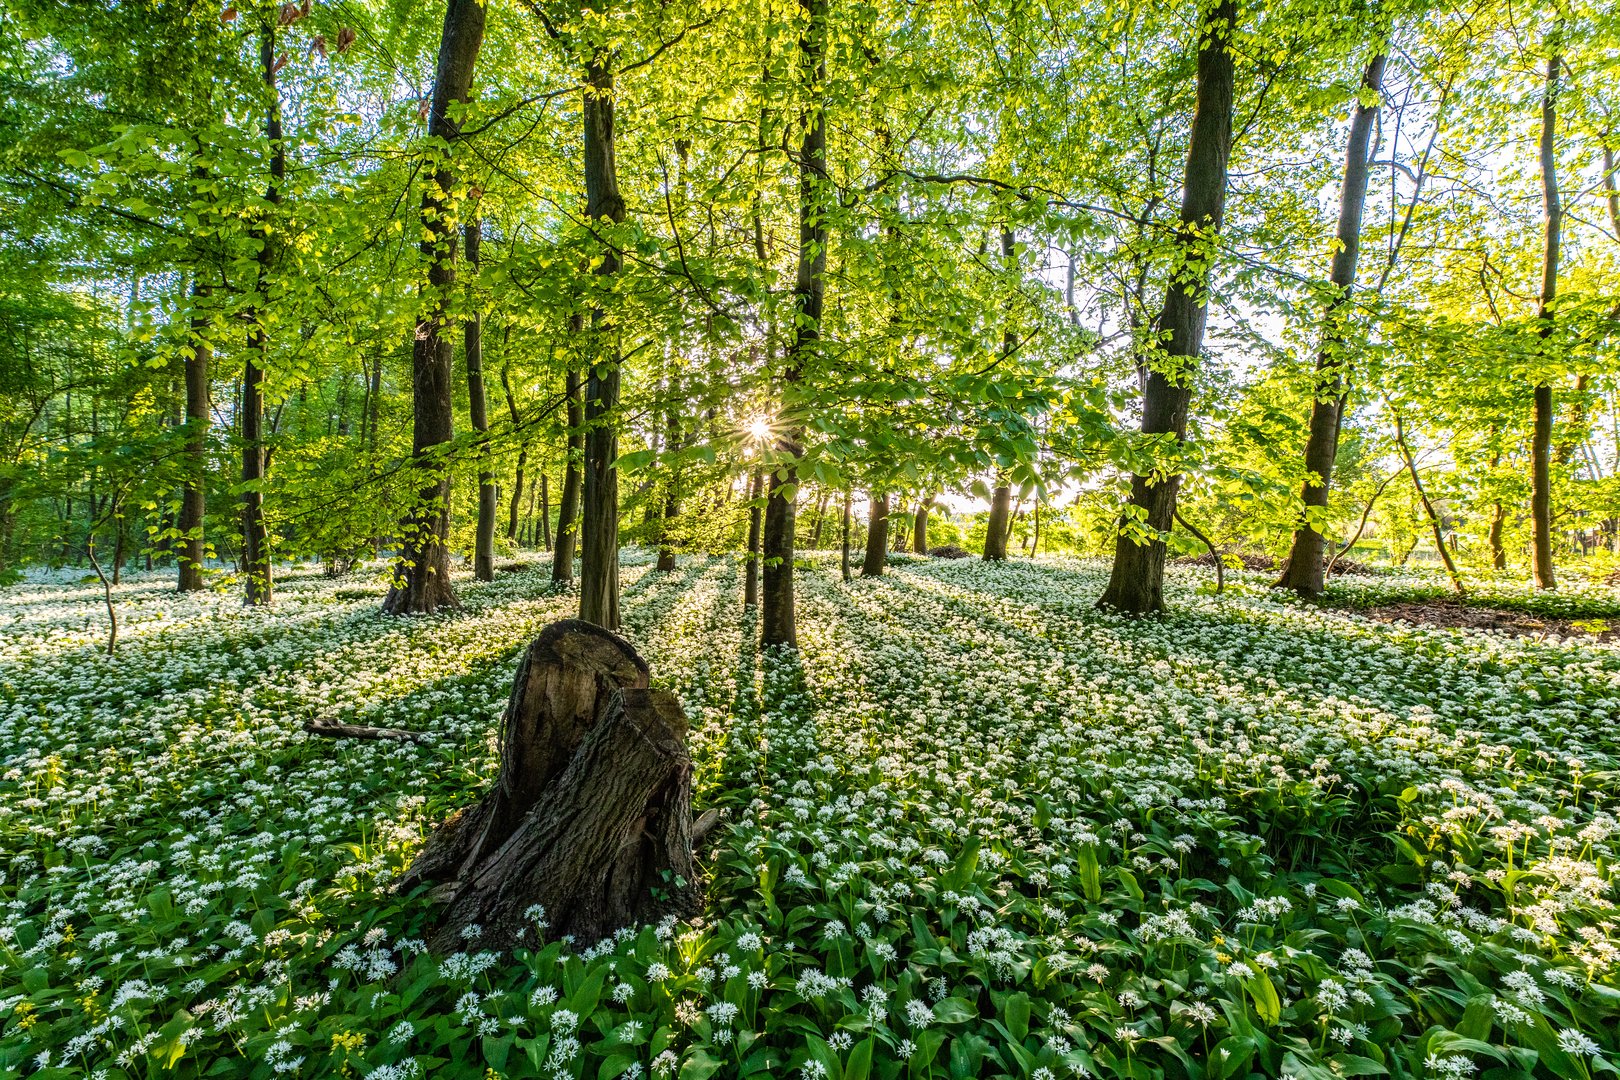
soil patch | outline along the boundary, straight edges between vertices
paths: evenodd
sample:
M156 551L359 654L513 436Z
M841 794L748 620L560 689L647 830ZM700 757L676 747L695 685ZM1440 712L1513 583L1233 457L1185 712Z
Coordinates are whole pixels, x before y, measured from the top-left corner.
M1382 622L1401 622L1447 628L1466 628L1498 631L1517 637L1547 637L1552 636L1608 642L1620 639L1620 626L1611 620L1562 618L1460 603L1456 601L1438 599L1424 602L1391 602L1359 610L1357 614Z

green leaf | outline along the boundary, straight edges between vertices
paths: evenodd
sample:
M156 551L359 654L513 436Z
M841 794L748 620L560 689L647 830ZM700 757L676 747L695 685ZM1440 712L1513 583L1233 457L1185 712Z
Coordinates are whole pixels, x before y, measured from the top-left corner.
M944 1024L962 1023L976 1019L979 1014L970 1002L958 997L950 996L935 1004L933 1012L937 1020Z
M1004 1004L1002 1013L1003 1021L1012 1037L1020 1042L1028 1036L1031 1002L1027 993L1018 992L1008 996Z
M865 1080L870 1072L875 1046L875 1037L869 1037L855 1046L844 1068L844 1080Z
M941 876L940 883L944 889L955 891L960 890L968 884L977 868L980 852L981 842L978 837L973 837L967 842L958 858L948 872Z

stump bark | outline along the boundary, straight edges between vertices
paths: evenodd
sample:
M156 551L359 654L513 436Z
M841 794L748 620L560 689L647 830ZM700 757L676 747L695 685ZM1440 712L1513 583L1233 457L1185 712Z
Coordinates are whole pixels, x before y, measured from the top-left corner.
M605 629L576 619L547 626L528 648L519 667L502 725L500 770L495 786L478 802L447 820L430 838L400 884L401 890L432 882L445 905L429 945L439 952L464 948L463 928L478 925L477 948L502 948L535 943L534 922L526 913L535 904L544 906L548 939L571 934L580 945L594 942L620 928L691 910L696 894L690 802L692 766L685 748L686 721L677 699L666 691L649 689L649 668L629 643Z

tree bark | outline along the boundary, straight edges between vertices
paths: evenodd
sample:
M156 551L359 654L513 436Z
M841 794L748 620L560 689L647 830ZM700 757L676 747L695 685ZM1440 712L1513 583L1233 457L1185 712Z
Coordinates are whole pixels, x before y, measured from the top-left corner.
M206 547L205 528L208 432L211 422L210 384L212 357L212 342L208 335L208 316L200 309L209 296L210 286L194 281L192 285L193 311L190 322L191 336L189 353L184 361L186 443L185 448L186 472L178 523L179 538L177 548L178 592L202 591Z
M798 254L794 291L793 335L787 347L782 382L790 389L802 380L806 367L819 350L824 300L827 240L826 211L829 204L825 102L826 71L827 0L798 0L806 19L799 38L798 76L805 95L801 118L802 137L797 161L800 185ZM786 422L776 445L783 460L771 473L763 533L762 645L797 647L794 587L797 475L797 461L802 452L803 430L797 422Z
M619 398L621 374L613 321L599 299L591 306L590 363L585 390L585 453L581 539L580 619L613 630L619 626L619 557L616 410ZM627 210L617 185L614 122L614 79L608 52L598 50L588 61L583 112L586 210L592 229L623 223ZM604 243L595 272L599 293L605 293L620 264L615 247Z
M670 525L678 518L680 507L678 477L672 473L667 480L659 530L660 541L655 569L661 572L672 572L676 567L676 554L671 544ZM666 451L680 450L682 436L679 416L673 404L666 410Z
M878 577L882 575L887 556L889 525L889 494L870 493L869 498L870 510L865 554L861 572L862 577Z
M513 488L508 507L508 521L505 535L509 541L517 542L519 518L523 498L526 493L525 486L526 479L527 451L525 447L520 447L516 464Z
M578 371L570 367L565 376L566 412L569 427L563 489L559 500L559 515L554 552L552 578L555 583L567 583L573 581L573 565L577 531L576 518L578 514L581 482L581 467L585 445L584 418L581 398L582 386ZM580 330L580 320L575 318L575 330Z
M831 492L823 488L819 494L816 507L816 517L809 544L810 549L815 550L820 549L825 519L826 509Z
M244 602L250 606L268 605L273 599L271 564L263 504L266 461L262 427L264 405L263 384L268 356L269 338L264 309L268 303L269 276L274 262L273 240L261 223L253 230L258 241L256 295L252 306L244 364L241 416L242 460L242 562L245 584ZM265 200L273 208L279 206L286 167L285 146L282 135L280 100L276 77L275 29L267 25L260 37L260 63L269 101L265 130L270 149L270 179Z
M1539 333L1543 343L1543 363L1548 342L1553 334L1561 239L1562 212L1556 166L1556 107L1561 65L1561 57L1556 52L1548 58L1542 103L1539 154L1544 210L1544 242L1542 279L1538 309ZM1534 390L1534 418L1531 450L1532 482L1533 579L1537 589L1550 590L1556 588L1552 551L1551 508L1551 450L1555 403L1550 378L1544 371Z
M1203 19L1199 30L1197 98L1186 167L1178 237L1181 263L1166 296L1157 326L1160 342L1155 361L1146 364L1141 429L1146 436L1171 434L1178 445L1185 440L1192 383L1205 330L1209 268L1222 222L1231 138L1234 83L1233 37L1237 15L1237 0L1218 0ZM1162 581L1166 550L1164 536L1171 528L1181 476L1173 473L1160 479L1152 475L1134 475L1126 520L1121 523L1110 580L1098 606L1129 613L1149 613L1163 610Z
M844 493L842 520L841 559L841 579L846 583L851 582L851 546L850 542L851 530L851 511L852 493L848 489Z
M623 927L654 921L664 913L690 913L696 900L690 805L692 765L685 748L686 722L678 701L666 691L649 689L649 668L627 641L593 624L571 619L548 626L528 648L519 666L501 729L501 767L494 787L477 803L448 819L430 838L398 887L402 892L422 883L438 883L436 895L446 901L428 941L438 953L465 948L464 927L479 926L478 948L534 946L540 920L530 913L539 904L548 939L572 934L579 946L594 942Z
M763 478L762 470L756 469L752 476L750 494L750 514L747 542L744 607L757 606L759 597L760 559L763 509L761 505Z
M450 114L457 105L468 100L485 26L485 8L482 0L448 0L428 121L428 135L444 142L428 183L424 185L420 214L423 237L420 247L428 268L421 298L425 311L419 316L413 341L413 463L424 478L414 510L402 526L402 555L382 609L392 614L431 613L442 607L458 606L449 577L450 474L440 448L453 439L452 340L444 334L447 304L456 281L456 247L455 208L449 194L458 187L451 157L461 126Z
M542 471L539 487L540 515L540 527L543 550L552 551L552 536L550 522L550 508L548 482L546 474Z
M928 521L930 510L935 500L935 496L930 495L919 501L914 516L912 534L912 549L915 554L926 555L928 551L927 536Z
M503 344L503 361L500 374L503 393L512 425L520 440L512 493L509 501L506 537L514 543L518 542L520 512L525 491L527 456L527 440L521 429L521 418L511 386L509 371L509 360L505 358L506 348ZM510 329L509 323L502 341L509 341Z
M1007 541L1011 524L1011 487L1005 483L998 483L992 493L991 505L982 557L984 561L1004 561L1007 557Z
M1379 113L1379 102L1369 105L1358 99L1351 118L1330 282L1332 288L1326 311L1324 340L1318 356L1305 460L1306 476L1301 494L1303 509L1278 585L1306 596L1320 595L1324 587L1324 537L1316 522L1325 519L1346 399L1347 352L1346 339L1359 254L1362 221L1369 179L1369 144ZM1361 85L1361 93L1380 96L1386 56L1381 52L1367 65Z
M1440 518L1422 485L1412 452L1405 438L1401 415L1397 411L1394 416L1397 444L1404 460L1415 490L1430 526L1437 552L1444 566L1454 590L1460 598L1465 596L1465 590L1456 567L1444 541Z
M489 466L490 453L487 438L490 428L482 365L483 359L481 315L475 304L464 322L464 357L467 374L471 425L486 441L477 449L480 466L478 477L479 497L475 533L475 578L481 581L492 581L494 577L494 539L497 509L497 494L494 475ZM475 220L464 226L464 247L470 272L476 276L479 270L482 229L481 220Z

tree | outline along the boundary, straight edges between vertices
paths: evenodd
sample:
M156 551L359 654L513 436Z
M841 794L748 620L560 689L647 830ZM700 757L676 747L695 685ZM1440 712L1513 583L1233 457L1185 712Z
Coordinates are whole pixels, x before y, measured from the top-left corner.
M1236 0L1219 0L1200 20L1197 71L1197 97L1188 152L1177 241L1179 260L1156 327L1160 340L1141 361L1144 387L1141 432L1150 437L1169 436L1177 449L1185 439L1192 377L1202 345L1208 300L1207 291L1209 265L1222 224L1232 128L1234 73L1232 42L1237 16ZM1133 475L1126 513L1117 537L1110 581L1098 605L1127 613L1152 613L1163 609L1162 578L1166 547L1163 537L1171 528L1180 480L1179 470L1160 475Z
M1366 67L1351 119L1341 191L1323 341L1317 360L1317 374L1305 454L1306 477L1301 495L1303 508L1279 584L1308 597L1322 593L1324 585L1324 538L1322 532L1346 400L1347 324L1350 313L1361 243L1362 221L1370 173L1369 148L1379 113L1386 56L1381 48Z
M468 384L470 421L473 429L484 442L479 448L478 505L475 532L474 576L482 582L494 579L494 541L497 493L493 472L488 467L489 453L488 440L490 427L483 373L482 317L475 305L467 314L464 324L464 355ZM475 219L464 226L464 241L467 264L475 277L479 269L482 223Z
M383 608L391 614L426 613L457 605L449 574L450 473L442 454L453 438L452 340L444 334L456 273L458 178L453 165L453 148L461 133L461 115L469 99L474 68L485 30L485 7L482 0L448 0L428 116L429 155L435 166L423 186L420 214L422 235L421 253L428 266L412 350L413 424L413 463L422 480L415 505L402 526L402 554Z
M241 562L245 584L245 602L252 607L271 603L273 592L269 536L265 526L263 485L266 471L266 454L262 427L264 414L264 382L269 356L269 334L266 311L270 281L275 261L276 239L261 216L254 231L258 243L255 294L249 316L250 326L242 383L240 433L242 449L242 547ZM279 206L286 175L286 148L283 140L280 95L276 77L279 67L276 45L276 25L267 19L260 33L260 62L267 95L265 134L269 149L269 184L265 198L267 215Z
M1539 336L1544 343L1553 336L1563 215L1558 183L1556 149L1557 102L1561 63L1559 51L1553 44L1546 61L1545 87L1541 103L1541 125L1538 154L1544 215L1542 271L1537 314ZM1547 590L1556 588L1552 551L1551 458L1554 417L1554 402L1550 377L1543 373L1534 386L1534 422L1531 446L1533 557L1533 575L1536 588Z
M617 330L601 302L592 305L588 339L588 370L584 393L585 436L582 498L580 619L613 630L619 626L619 549L616 409L620 394L621 366L614 341ZM584 84L584 172L588 228L607 231L625 220L626 208L618 186L614 125L614 79L611 53L604 46L592 45L587 59ZM596 290L605 290L621 264L615 245L604 242L595 260ZM586 11L595 14L596 9L586 4Z
M828 233L826 217L832 203L827 166L826 99L827 0L799 0L803 21L798 40L798 73L804 101L801 112L802 135L797 158L799 181L799 233L793 301L793 329L780 378L787 392L799 384L819 348L824 304ZM762 645L797 647L794 595L795 502L798 483L796 459L802 452L802 430L790 422L776 441L780 460L770 476L762 542L763 570L761 637Z
M867 543L861 573L862 577L881 577L886 562L889 531L889 495L885 493L870 493L869 498L870 511L867 532Z

